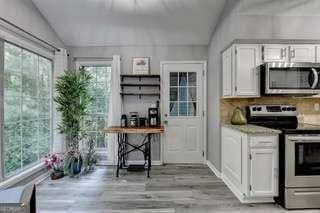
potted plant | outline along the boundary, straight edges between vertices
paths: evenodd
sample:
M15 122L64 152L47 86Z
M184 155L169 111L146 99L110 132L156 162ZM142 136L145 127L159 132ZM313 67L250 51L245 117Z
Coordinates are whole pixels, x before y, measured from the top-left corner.
M49 154L45 156L45 160L44 164L48 170L52 170L51 174L50 175L51 179L54 180L62 178L64 176L64 172L62 164L63 161L61 157L57 154Z
M59 76L56 82L56 89L57 95L54 100L57 104L57 111L61 112L62 117L61 122L58 126L59 131L66 136L67 147L67 151L65 156L64 167L64 173L72 176L80 173L82 165L82 157L79 148L79 143L83 138L85 134L84 133L83 125L82 125L84 117L87 113L88 104L89 105L93 99L89 92L89 88L92 77L90 74L83 69L78 70L73 70L65 71L63 75Z

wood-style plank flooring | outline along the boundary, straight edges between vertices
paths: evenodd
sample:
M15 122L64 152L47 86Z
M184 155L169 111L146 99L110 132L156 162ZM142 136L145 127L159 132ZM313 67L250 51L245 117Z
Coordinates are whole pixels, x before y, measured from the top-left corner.
M37 186L37 204L38 212L49 213L59 213L64 212L73 213L80 213L84 212L89 213L107 212L120 213L145 213L149 212L170 213L189 213L232 212L264 213L287 212L279 206L272 204L267 204L245 205L240 203L222 181L218 178L205 165L168 165L166 166L153 166L151 173L151 178L147 179L144 172L136 173L129 173L122 170L120 179L115 177L115 167L97 167L95 171L90 174L76 178L72 178L66 177L62 179L54 181L48 179ZM308 212L320 212L316 209ZM306 211L291 211L289 212L307 212Z

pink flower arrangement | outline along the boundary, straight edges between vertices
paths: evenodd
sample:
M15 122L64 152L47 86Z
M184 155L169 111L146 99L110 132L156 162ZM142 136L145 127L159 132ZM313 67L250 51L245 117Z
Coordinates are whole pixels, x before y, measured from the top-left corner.
M62 165L63 159L58 155L60 154L49 154L45 156L45 160L44 164L48 170L54 169L52 170L57 171L58 171L62 169Z

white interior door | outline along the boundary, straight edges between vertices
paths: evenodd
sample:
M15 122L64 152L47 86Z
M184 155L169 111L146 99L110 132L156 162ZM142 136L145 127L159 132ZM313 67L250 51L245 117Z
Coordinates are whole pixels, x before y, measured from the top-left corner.
M163 91L162 102L163 122L165 126L164 141L163 140L164 152L164 163L203 163L204 154L203 150L204 142L204 112L203 108L204 104L204 78L203 74L205 69L205 63L170 62L166 63L162 63L162 87Z

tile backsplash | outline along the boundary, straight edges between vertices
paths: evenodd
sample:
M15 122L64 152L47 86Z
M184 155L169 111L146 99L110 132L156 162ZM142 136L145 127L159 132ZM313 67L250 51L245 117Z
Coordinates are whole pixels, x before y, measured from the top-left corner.
M316 111L314 106L316 103L320 103L320 98L311 98L293 97L275 96L270 97L253 98L237 99L221 99L220 106L220 110L221 122L222 124L226 123L230 123L231 118L233 110L237 107L244 109L247 105L258 104L280 104L295 105L297 108L299 114L298 119L299 117L299 122L303 123L320 124L320 111Z

